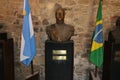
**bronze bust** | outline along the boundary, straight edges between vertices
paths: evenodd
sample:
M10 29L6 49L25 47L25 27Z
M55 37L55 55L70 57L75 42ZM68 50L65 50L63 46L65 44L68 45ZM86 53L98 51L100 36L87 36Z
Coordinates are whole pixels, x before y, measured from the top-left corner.
M56 23L46 27L46 32L48 36L48 39L54 41L60 42L67 41L71 39L71 36L75 35L74 34L74 27L70 25L64 23L65 11L63 8L60 7L56 10L55 15L56 19Z
M108 39L110 42L116 43L120 43L120 17L118 17L116 21L116 23L115 30L109 32Z

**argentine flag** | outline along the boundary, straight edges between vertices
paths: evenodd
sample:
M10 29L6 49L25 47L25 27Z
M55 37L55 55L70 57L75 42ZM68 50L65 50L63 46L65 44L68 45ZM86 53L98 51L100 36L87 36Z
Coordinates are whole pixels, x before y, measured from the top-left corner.
M22 32L21 46L20 61L21 62L27 66L29 66L34 57L36 53L36 47L35 43L34 34L32 22L31 16L29 3L28 0L24 0L24 4L23 8L24 18Z

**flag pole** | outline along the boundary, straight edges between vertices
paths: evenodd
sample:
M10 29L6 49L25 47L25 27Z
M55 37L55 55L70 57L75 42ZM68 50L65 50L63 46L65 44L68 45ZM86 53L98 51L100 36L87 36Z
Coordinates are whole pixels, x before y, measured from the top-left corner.
M33 67L33 61L31 61L31 74L35 73L34 72Z
M97 74L98 70L96 65L95 67L94 76L97 77L98 75Z

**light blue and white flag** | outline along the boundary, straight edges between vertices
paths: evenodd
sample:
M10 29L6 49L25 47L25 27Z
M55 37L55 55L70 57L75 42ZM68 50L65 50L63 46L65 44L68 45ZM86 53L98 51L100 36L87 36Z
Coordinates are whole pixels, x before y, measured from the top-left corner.
M24 4L23 8L24 18L22 32L21 46L20 61L27 66L29 66L34 57L36 53L36 47L35 43L34 34L32 20L30 10L30 6L28 0L24 0Z

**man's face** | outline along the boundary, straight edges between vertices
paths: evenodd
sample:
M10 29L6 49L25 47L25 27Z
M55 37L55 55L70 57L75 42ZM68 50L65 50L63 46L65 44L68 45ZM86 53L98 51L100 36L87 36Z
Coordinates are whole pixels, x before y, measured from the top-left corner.
M64 13L62 9L58 9L56 12L56 17L58 20L62 20L64 17Z

